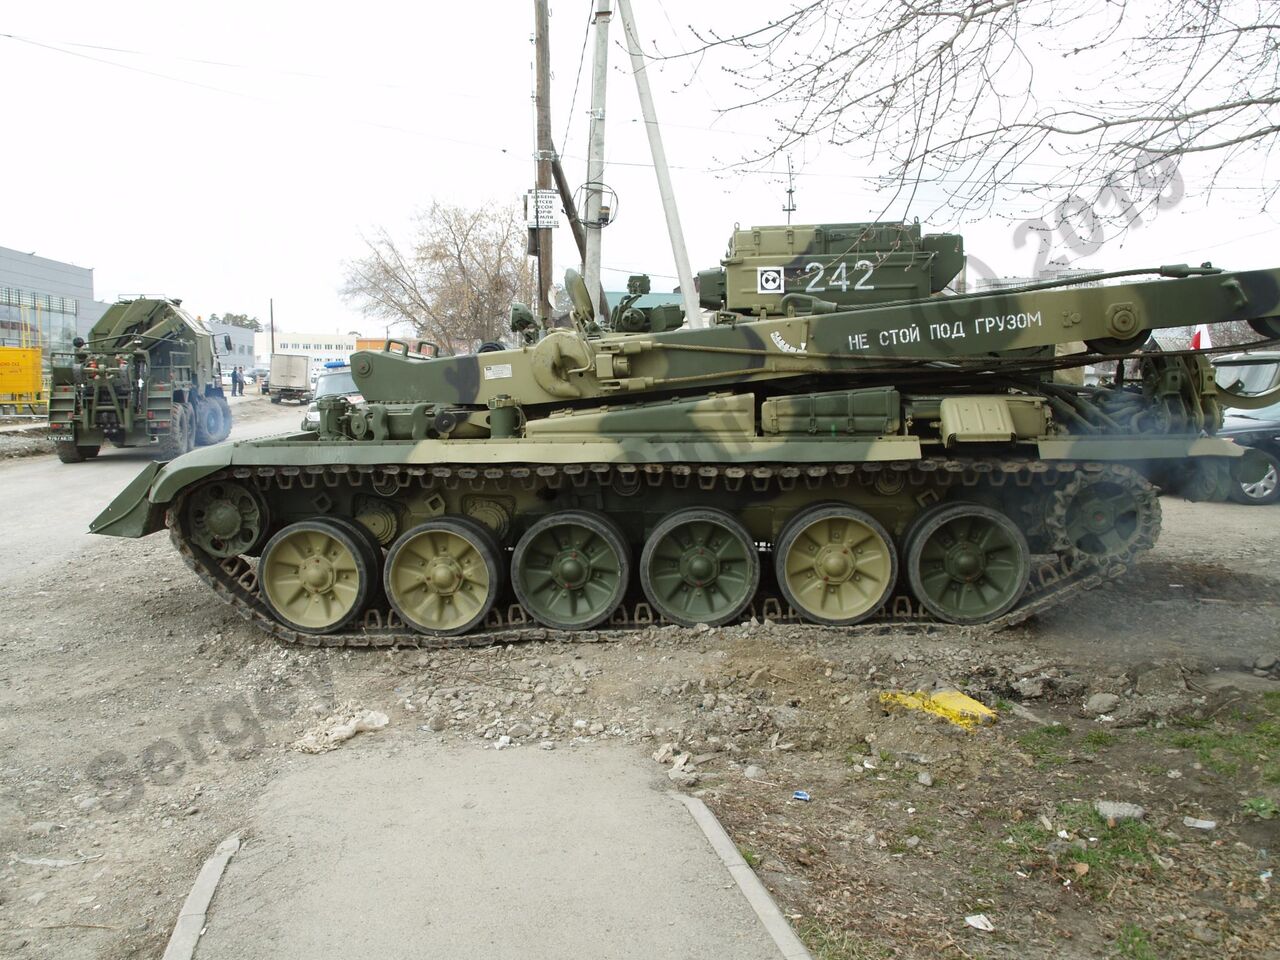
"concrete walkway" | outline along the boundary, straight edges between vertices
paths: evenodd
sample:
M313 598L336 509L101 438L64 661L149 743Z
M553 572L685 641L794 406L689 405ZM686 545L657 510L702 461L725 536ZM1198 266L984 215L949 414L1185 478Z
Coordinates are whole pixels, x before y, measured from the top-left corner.
M198 960L287 960L291 958L521 958L773 958L782 956L705 836L656 767L631 748L604 744L545 751L531 745L500 751L424 738L397 748L373 735L360 737L329 754L298 757L261 798L254 820L242 832L245 842L221 880L195 955Z

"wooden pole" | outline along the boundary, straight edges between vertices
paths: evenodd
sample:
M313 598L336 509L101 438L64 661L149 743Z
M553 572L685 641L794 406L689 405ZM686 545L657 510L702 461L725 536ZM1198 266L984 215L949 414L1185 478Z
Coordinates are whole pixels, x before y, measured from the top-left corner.
M551 126L550 95L549 13L547 0L535 0L536 100L537 156L536 186L539 191L553 189L552 161L554 156ZM544 329L549 329L552 324L551 290L552 286L552 229L547 227L536 230L536 244L538 264L538 318Z

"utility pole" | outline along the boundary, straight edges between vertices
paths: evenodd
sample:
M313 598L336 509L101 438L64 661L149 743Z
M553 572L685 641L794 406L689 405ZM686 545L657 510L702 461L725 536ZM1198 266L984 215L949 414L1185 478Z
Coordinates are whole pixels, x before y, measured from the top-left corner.
M585 274L586 243L586 233L578 213L572 190L558 155L552 161L554 179L579 253L581 273ZM593 293L597 298L597 309L601 314L608 315L609 309L603 286L598 286Z
M536 188L539 192L553 189L552 160L554 156L550 110L550 68L548 0L534 0L535 9L536 109L537 153ZM552 283L552 231L549 225L543 226L535 204L535 216L537 217L536 244L538 267L538 316L543 329L550 329L552 322L552 308L550 299Z
M687 322L692 329L702 327L701 311L690 267L678 210L671 181L660 129L647 76L647 65L641 50L630 0L619 0L619 8L651 152L679 281Z
M276 350L275 343L274 316L273 298L269 298L269 316L270 336L271 354L275 354Z
M791 225L791 215L796 211L794 181L791 158L789 154L787 155L788 175L787 200L782 210L787 214L787 224Z
M611 16L611 0L596 0L594 17L595 33L590 114L587 181L585 188L586 252L584 260L584 278L588 292L598 290L601 285L601 214L603 190L604 145L608 43L608 33ZM608 314L601 313L600 319L604 320Z

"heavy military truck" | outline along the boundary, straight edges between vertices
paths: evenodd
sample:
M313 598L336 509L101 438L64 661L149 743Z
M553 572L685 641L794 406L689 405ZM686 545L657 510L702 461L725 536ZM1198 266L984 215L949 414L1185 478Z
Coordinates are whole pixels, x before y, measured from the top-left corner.
M222 388L221 372L214 337L203 322L181 308L180 299L124 299L109 307L85 339L77 337L70 352L55 352L51 357L51 383L47 423L59 457L65 464L95 458L107 440L119 447L151 446L158 460L172 460L197 446L219 443L229 435L233 418ZM223 344L228 353L231 348L228 336Z
M1144 352L1152 330L1198 322L1247 321L1265 342L1280 336L1280 269L1240 272L1176 265L1104 275L1087 288L1061 281L970 295L938 295L958 266L922 243L902 269L914 283L902 299L836 303L811 292L787 301L744 303L729 292L707 327L678 322L666 307L644 312L631 297L598 327L586 286L570 273L574 328L538 333L524 307L512 311L525 342L518 348L436 359L426 345L392 340L352 356L352 374L364 401L322 397L317 430L219 446L146 468L90 526L94 533L138 538L167 528L178 553L207 584L259 627L289 641L320 645L467 644L660 622L717 625L758 617L847 627L867 621L1008 625L1122 574L1158 537L1162 511L1153 478L1190 459L1225 477L1242 448L1216 436L1224 402L1236 407L1273 403L1275 391L1242 397L1217 384L1203 352ZM1058 382L1062 369L1114 361L1118 374L1102 387ZM780 256L749 268L790 270L798 258ZM1060 357L1060 345L1081 342L1080 352Z

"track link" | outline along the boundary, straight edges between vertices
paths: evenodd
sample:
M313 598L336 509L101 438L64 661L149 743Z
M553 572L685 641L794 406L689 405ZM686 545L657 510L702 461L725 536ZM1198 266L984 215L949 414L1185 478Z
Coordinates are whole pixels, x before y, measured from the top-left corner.
M678 487L692 483L706 490L723 484L728 491L777 483L784 490L797 484L846 486L851 482L942 480L944 486L1029 486L1032 482L1102 477L1122 470L1129 481L1135 475L1128 468L1100 463L998 459L934 460L839 464L814 467L763 465L752 467L688 464L461 467L372 466L276 467L234 468L206 478L246 480L263 490L276 483L282 487L323 488L345 484L463 484L482 490L489 485L513 483L584 486L588 480L607 481L613 476L654 484L669 479ZM428 636L409 629L390 609L371 609L350 628L333 634L315 635L295 631L274 619L259 596L255 564L242 557L218 560L189 542L182 533L183 497L171 504L166 519L172 541L188 567L244 619L283 642L310 647L456 649L528 641L589 642L608 638L612 632L667 624L646 602L624 603L610 620L593 631L562 631L539 626L517 602L491 612L481 629L456 637ZM1127 564L1080 559L1066 554L1034 557L1029 586L1017 608L981 626L992 631L1009 628L1125 573ZM911 597L896 593L877 616L857 626L828 629L852 635L937 626ZM800 617L780 597L761 591L741 618L800 623Z

